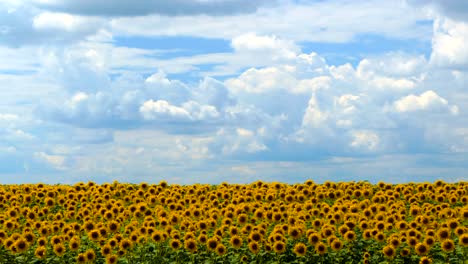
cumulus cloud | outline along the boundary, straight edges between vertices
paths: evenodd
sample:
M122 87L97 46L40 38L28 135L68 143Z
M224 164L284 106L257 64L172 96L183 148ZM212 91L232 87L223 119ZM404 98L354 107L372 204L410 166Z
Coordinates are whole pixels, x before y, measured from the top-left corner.
M404 155L425 152L428 156L447 152L465 162L468 144L465 124L467 120L466 69L465 35L466 23L463 18L443 12L430 16L401 2L358 1L282 1L280 6L269 6L272 2L252 1L242 7L239 1L192 1L175 11L174 3L150 2L125 7L129 1L115 1L107 10L102 3L85 1L79 4L58 0L38 0L31 6L32 1L0 3L0 46L0 62L0 82L3 87L16 87L0 91L3 104L0 109L0 173L7 171L76 171L77 175L105 174L107 179L122 179L131 174L158 174L180 180L187 175L179 173L192 169L201 175L211 169L216 172L244 172L251 177L261 161L270 166L296 168L319 160L329 167L337 168L348 163L346 169L357 167L369 174L366 165L387 162L388 155ZM435 17L432 55L396 51L380 54L357 50L357 62L340 64L329 54L310 51L311 47L322 48L323 42L334 42L335 47L343 47L343 54L370 44L361 42L362 38L381 43L388 39L406 51L409 41L421 37L423 45L430 45L432 27L426 22ZM191 55L192 50L156 50L158 37L147 43L145 37L181 36L219 38L225 52ZM333 171L315 166L324 175ZM126 36L122 42L113 36ZM310 176L310 171L303 170L304 177ZM238 7L227 10L231 4ZM136 34L144 38L133 39ZM345 175L345 171L332 175Z
M294 59L300 49L292 41L288 41L279 38L275 36L259 36L254 33L248 33L236 37L232 39L231 44L235 51L242 53L247 53L248 55L263 56L268 56L274 61Z
M448 111L452 114L456 115L459 111L457 105L449 105L447 100L439 96L438 94L431 90L430 90L418 95L414 95L412 94L404 97L394 102L394 107L397 112L403 112L426 111Z
M437 19L434 23L434 32L432 42L432 47L431 62L437 66L466 70L468 66L468 51L467 47L468 39L468 22L457 22L447 19Z
M296 81L295 77L287 72L281 70L275 67L270 67L259 69L251 68L241 74L238 78L230 79L225 84L234 92L239 92L244 91L250 93L256 93L258 94L271 92L273 90L287 89L290 87L294 87Z
M353 139L350 145L354 148L363 148L367 150L372 151L376 149L379 145L379 137L375 132L371 131L353 131L351 132Z
M256 131L244 128L238 127L228 129L224 128L220 129L216 133L217 140L210 143L210 147L212 151L218 152L223 155L230 156L241 155L244 153L253 153L262 152L268 150L268 148L263 142L261 135L258 134L262 132L260 130Z
M35 154L34 152L34 157L38 160L45 163L55 169L62 170L66 170L68 161L65 156L59 155L50 155L43 152L36 152Z
M152 120L160 118L173 119L177 120L178 119L191 119L190 113L183 108L171 105L167 101L161 100L154 101L150 100L144 103L140 108L140 111L146 120L147 119Z
M0 3L0 44L15 47L20 47L26 45L36 45L41 44L58 45L70 43L81 40L96 34L100 31L105 29L106 23L104 19L98 17L86 18L65 13L47 12L42 12L38 9L30 6L28 1L23 2L9 3L8 1Z
M43 31L62 32L81 32L90 34L96 32L96 26L100 26L103 21L98 18L88 18L77 16L72 15L65 13L59 13L43 12L34 17L32 22L33 28L39 31Z
M409 90L415 88L417 84L423 77L422 75L415 75L422 72L419 67L423 67L426 65L424 57L408 58L410 56L406 56L407 60L406 61L405 56L401 57L397 55L388 54L385 56L380 58L368 59L367 58L360 61L356 71L357 77L362 80L367 82L371 86L380 89Z
M51 105L41 105L38 110L41 117L63 123L73 124L75 126L85 128L110 128L125 129L150 125L159 126L160 129L168 129L182 133L189 133L195 129L203 130L215 129L210 126L221 122L223 115L222 110L232 104L232 100L223 84L217 81L206 80L191 88L184 83L176 80L170 80L160 71L144 79L140 78L140 83L134 83L135 89L129 90L121 86L127 83L124 79L109 83L109 87L104 87L94 92L79 91L69 94L63 102L55 102ZM195 126L195 122L204 122L206 126ZM213 92L206 96L202 96L204 92ZM193 129L188 129L184 125L190 125Z
M19 119L18 115L12 114L0 114L0 121L14 121Z
M302 125L308 127L316 128L318 127L322 127L324 122L328 119L328 114L325 112L321 110L316 97L313 95L310 99L306 110L303 118Z

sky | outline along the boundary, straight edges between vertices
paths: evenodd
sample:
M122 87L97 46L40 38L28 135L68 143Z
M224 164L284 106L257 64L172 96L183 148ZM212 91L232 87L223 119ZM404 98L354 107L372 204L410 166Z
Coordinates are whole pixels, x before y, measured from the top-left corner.
M157 183L164 180L172 184L219 183L245 183L257 181L296 183L310 179L319 183L327 181L361 181L399 183L445 181L468 181L468 2L464 0L352 0L140 0L67 1L63 0L2 0L0 4L0 184L44 183L109 182Z

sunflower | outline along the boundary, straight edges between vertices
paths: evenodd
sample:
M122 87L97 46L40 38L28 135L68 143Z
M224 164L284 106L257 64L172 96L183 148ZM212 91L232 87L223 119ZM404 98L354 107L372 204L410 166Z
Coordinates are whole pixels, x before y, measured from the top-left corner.
M417 243L415 247L415 250L418 255L422 256L426 255L429 251L429 246L423 242L424 243Z
M216 249L218 245L218 241L215 237L211 237L213 238L208 239L206 243L208 248L208 249L213 251L216 250Z
M331 236L334 232L334 230L328 227L323 229L322 229L321 233L324 238Z
M78 264L83 264L87 262L88 262L87 255L85 253L81 253L77 255L76 260Z
M315 245L315 249L319 255L324 255L327 251L327 247L324 243L320 242Z
M448 227L453 230L457 228L459 225L459 221L456 219L450 219L447 223Z
M301 243L297 243L294 247L294 252L296 255L296 256L300 257L304 256L307 252L307 247L304 243L300 242Z
M356 238L356 233L353 231L351 230L349 231L344 234L344 238L348 241L354 241Z
M178 250L181 246L181 244L180 240L176 239L171 239L170 243L170 247L174 250Z
M320 235L321 234L313 232L315 233L311 233L308 237L308 240L309 244L314 245L316 245L319 241L320 243L321 237Z
M47 250L45 246L41 246L37 247L34 254L37 258L42 259L46 256Z
M231 237L230 242L230 243L233 247L234 248L239 249L242 245L243 242L241 237L236 235L235 235Z
M37 244L40 246L46 246L47 244L47 239L45 237L41 237L37 240Z
M53 245L54 245L62 243L62 238L63 237L59 236L55 235L57 236L53 236L50 241L52 246Z
M225 254L227 250L225 246L223 245L225 244L219 243L216 248L215 251L217 254L217 255L221 256Z
M48 236L51 232L50 228L47 226L42 226L39 231L39 233L43 236Z
M386 237L384 233L380 231L378 232L377 232L375 236L374 236L377 241L382 242L384 241Z
M407 244L413 247L415 247L417 245L418 241L415 237L408 237L406 243L407 241Z
M107 226L109 232L113 233L117 231L118 230L120 225L119 224L118 222L113 220L114 221L110 221Z
M29 244L33 244L33 243L35 239L35 234L33 232L29 231L25 232L24 232L23 236L26 240L28 243Z
M283 216L283 214L278 212L275 212L272 217L273 219L273 221L278 222L280 222L282 220Z
M89 238L93 241L98 241L101 237L100 233L98 229L95 229L91 230L88 234Z
M440 228L437 233L437 237L438 237L440 241L442 241L449 238L450 236L450 229L446 228Z
M436 241L434 237L432 236L427 236L424 240L424 241L427 245L431 247L432 246L436 243Z
M447 239L441 242L441 247L444 252L452 252L455 248L455 246L454 241L450 239Z
M260 250L260 245L255 241L251 241L248 245L249 250L254 254L257 254Z
M317 229L319 228L323 225L323 221L320 219L315 219L312 223L313 227Z
M422 257L419 262L419 264L432 264L432 259L427 257Z
M190 252L193 253L197 251L197 244L194 238L190 238L184 241L184 248Z
M15 250L16 248L16 253L22 253L26 251L29 247L29 245L26 239L22 237L19 237L14 244Z
M66 250L64 245L62 243L58 243L54 245L53 246L53 250L56 255L60 257L61 256L63 256Z
M262 235L257 231L252 231L254 232L250 233L249 238L250 239L254 241L259 242L261 239L262 241Z
M459 245L464 246L462 247L467 247L468 245L468 233L464 233L466 234L462 234L459 238Z
M301 237L302 233L301 229L298 227L294 226L292 227L288 230L288 234L294 239L299 239Z
M368 229L367 229L365 230L364 230L363 234L363 238L366 240L368 240L372 238L372 231Z
M79 237L77 236L73 236L70 240L68 244L70 250L74 251L78 250L78 249L80 246L80 242L81 242Z
M154 242L157 243L161 242L163 240L163 236L161 232L158 230L156 230L152 235L151 237Z
M400 255L404 257L409 256L411 252L412 251L408 248L404 248L400 250Z
M331 240L330 246L334 251L338 251L342 249L343 247L343 242L337 238L332 241Z
M386 246L385 246L382 251L384 255L386 258L390 258L390 259L394 257L396 253L396 251L394 247L390 245Z
M111 254L112 252L112 247L108 244L107 244L101 247L101 253L103 256L107 256Z
M386 225L385 226L385 222L383 221L379 221L375 224L375 228L377 228L379 230L384 230Z
M397 248L400 244L401 243L397 236L394 236L390 237L387 241L387 243L395 248Z
M465 230L466 228L462 226L460 226L455 229L455 234L457 234L459 236L463 235L466 231Z
M121 240L119 244L119 247L124 250L127 250L133 246L131 245L133 245L131 240L127 238L125 238Z
M403 221L399 221L397 224L397 228L400 230L404 230L408 229L408 226L407 222Z
M94 223L91 221L86 221L84 224L84 228L86 232L91 232L95 227Z
M280 254L285 252L286 248L286 244L282 241L276 241L273 245L273 249L276 253Z

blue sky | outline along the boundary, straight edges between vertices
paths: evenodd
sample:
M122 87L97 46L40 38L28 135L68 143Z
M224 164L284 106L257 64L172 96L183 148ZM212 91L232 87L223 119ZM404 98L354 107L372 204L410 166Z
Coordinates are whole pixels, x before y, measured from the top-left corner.
M139 1L138 6L129 0L96 1L32 0L0 2L0 183L72 183L84 181L158 182L162 180L178 184L264 181L301 182L310 179L320 182L328 181L417 182L441 180L452 181L468 181L468 6L464 0L331 1L255 0L215 0Z

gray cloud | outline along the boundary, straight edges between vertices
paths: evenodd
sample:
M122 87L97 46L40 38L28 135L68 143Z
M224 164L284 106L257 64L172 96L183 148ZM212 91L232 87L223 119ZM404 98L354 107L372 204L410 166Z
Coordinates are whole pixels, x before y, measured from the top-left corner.
M15 6L9 6L8 3L0 3L0 45L4 45L12 47L19 47L25 45L36 45L40 44L57 45L70 43L74 41L79 40L96 33L105 26L104 20L96 17L84 19L83 17L74 16L66 14L60 14L43 12L26 4Z
M468 21L468 1L464 0L408 0L409 3L418 6L429 6L434 8L441 14L456 20L463 21Z
M139 16L151 14L156 14L172 16L189 15L229 15L234 14L255 12L258 8L262 6L274 4L277 1L267 0L254 0L250 1L238 0L174 0L170 1L160 0L146 0L136 3L132 0L107 0L95 1L91 0L73 1L57 0L53 1L35 0L34 2L38 7L54 11L93 16Z

